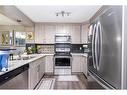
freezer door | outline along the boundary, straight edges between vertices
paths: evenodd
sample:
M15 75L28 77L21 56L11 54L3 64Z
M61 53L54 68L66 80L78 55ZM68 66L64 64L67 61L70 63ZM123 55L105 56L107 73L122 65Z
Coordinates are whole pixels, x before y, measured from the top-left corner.
M121 88L121 68L122 46L122 39L121 41L122 37L122 7L120 6L113 6L112 8L107 11L102 15L100 16L99 21L101 25L101 39L100 43L101 45L100 54L101 52L99 67L98 72L99 76L111 85L117 89Z

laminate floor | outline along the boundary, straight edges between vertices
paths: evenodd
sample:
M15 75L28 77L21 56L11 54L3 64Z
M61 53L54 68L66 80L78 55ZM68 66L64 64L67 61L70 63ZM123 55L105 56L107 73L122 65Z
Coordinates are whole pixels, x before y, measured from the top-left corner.
M71 80L67 81L59 81L58 77L59 79L59 76L49 75L45 75L44 78L55 78L55 81L53 89L58 90L56 89L63 90L72 90L76 89L79 90L94 89L104 89L96 82L88 82L84 75L82 74L74 74L76 77L77 75L78 81L69 81Z

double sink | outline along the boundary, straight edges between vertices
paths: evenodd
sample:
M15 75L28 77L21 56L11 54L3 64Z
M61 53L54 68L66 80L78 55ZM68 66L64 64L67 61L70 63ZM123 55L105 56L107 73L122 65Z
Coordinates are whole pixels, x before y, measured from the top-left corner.
M26 63L28 61L38 56L25 55L24 57L24 55L20 57L18 56L14 56L13 59L9 60L8 65L9 70L11 67L16 67Z

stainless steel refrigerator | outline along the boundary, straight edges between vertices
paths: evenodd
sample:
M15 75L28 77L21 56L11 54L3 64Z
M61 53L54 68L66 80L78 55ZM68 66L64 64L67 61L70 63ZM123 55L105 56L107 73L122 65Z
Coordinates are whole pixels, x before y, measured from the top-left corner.
M89 61L88 66L89 73L93 76L102 84L106 87L108 88L121 89L121 80L122 62L122 6L109 6L101 15L96 18L94 22L91 23L91 29L92 33L91 42L91 57L92 55L91 59L89 55L89 58L93 61Z

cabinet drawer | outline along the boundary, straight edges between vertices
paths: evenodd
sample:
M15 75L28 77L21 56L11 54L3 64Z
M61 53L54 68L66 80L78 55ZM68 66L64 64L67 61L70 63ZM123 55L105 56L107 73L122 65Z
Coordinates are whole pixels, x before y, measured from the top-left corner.
M71 73L71 69L55 69L54 74L57 75L70 75Z
M44 58L39 58L39 59L34 61L30 63L30 67L35 67L41 63L45 62L44 61Z

